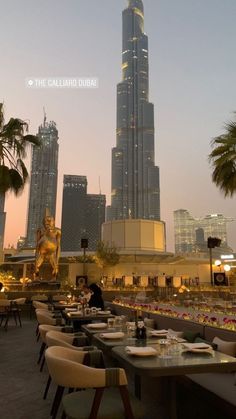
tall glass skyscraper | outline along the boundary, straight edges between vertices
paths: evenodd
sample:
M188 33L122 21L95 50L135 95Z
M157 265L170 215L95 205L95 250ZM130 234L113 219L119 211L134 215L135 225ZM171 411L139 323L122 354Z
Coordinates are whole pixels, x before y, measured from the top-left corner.
M29 199L28 213L27 234L26 245L31 248L35 247L36 241L36 234L37 230L42 224L45 213L45 209L48 208L51 215L55 218L57 189L58 167L58 131L54 121L46 122L46 117L45 115L43 125L40 126L37 134L41 142L41 147L33 147L31 166L31 175Z
M231 250L228 245L227 240L227 223L234 221L234 219L230 217L226 217L221 214L210 214L200 218L196 218L191 215L187 209L179 209L174 212L174 223L175 245L175 253L195 253L203 250L207 250L207 237L216 237L221 239L221 248L225 251Z
M144 31L144 10L142 0L128 0L128 6L123 12L123 36L122 59L122 82L117 85L117 139L116 146L112 151L112 189L111 206L108 212L109 220L128 219L141 219L160 220L160 202L159 169L155 164L154 135L154 105L149 102L149 74L148 51L148 38Z
M88 238L88 250L96 250L97 244L101 239L101 226L105 219L105 210L106 200L105 195L99 194L87 194L87 180L86 176L72 175L64 175L63 188L62 217L61 229L62 231L61 247L62 251L77 251L81 250L81 238Z

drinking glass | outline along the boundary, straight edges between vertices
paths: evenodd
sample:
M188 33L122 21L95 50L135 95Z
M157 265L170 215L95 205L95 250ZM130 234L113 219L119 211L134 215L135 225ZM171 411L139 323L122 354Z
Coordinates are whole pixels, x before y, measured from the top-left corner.
M108 318L107 320L107 324L109 329L112 328L114 328L115 323L115 319L113 318Z

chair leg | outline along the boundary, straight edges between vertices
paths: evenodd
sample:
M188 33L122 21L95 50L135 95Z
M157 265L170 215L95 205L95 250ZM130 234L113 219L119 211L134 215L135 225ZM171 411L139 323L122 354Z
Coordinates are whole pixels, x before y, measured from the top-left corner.
M95 394L93 402L90 413L89 419L97 419L97 416L100 405L104 390L104 388L97 388Z
M18 314L18 318L20 326L22 329L21 315L19 310L17 313Z
M64 387L60 386L58 386L57 389L54 399L53 404L51 411L52 419L56 419L57 413L60 405L64 390Z
M17 327L17 322L16 311L15 313L14 309L12 313L14 318L15 324Z
M44 401L47 397L48 392L51 382L51 376L49 375L46 386L45 391L43 397Z
M45 356L43 356L42 362L40 368L40 372L44 371L43 370L43 369L45 362Z
M128 390L126 386L119 386L119 388L120 392L124 407L125 413L125 418L128 419L135 419L132 411L132 407L131 407L129 395Z
M6 319L4 327L5 331L7 331L8 327L9 315L7 312Z
M38 364L40 364L40 362L42 358L46 345L44 342L43 342L40 349L39 353L39 357L37 363Z

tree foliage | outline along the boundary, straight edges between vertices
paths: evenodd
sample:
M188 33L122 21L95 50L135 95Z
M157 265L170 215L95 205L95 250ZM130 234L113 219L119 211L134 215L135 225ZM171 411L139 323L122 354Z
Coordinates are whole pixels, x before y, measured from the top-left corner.
M209 160L213 168L212 177L213 182L218 186L225 196L233 196L236 191L236 121L231 121L225 124L226 132L222 135L214 138L211 144L213 149L209 156Z
M28 134L28 123L17 118L11 118L5 125L3 104L0 102L0 194L4 194L8 191L13 191L17 195L22 191L28 178L28 172L23 160L26 158L26 149L29 144L40 146L40 140L35 136Z
M95 258L97 264L102 268L110 266L114 266L119 263L119 259L120 259L119 255L115 246L110 247L109 244L103 241L98 242Z

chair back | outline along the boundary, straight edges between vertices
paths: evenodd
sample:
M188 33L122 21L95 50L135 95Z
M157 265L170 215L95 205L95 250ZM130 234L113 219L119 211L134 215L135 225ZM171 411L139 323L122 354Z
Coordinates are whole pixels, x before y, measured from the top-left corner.
M48 310L48 304L37 301L33 301L33 307L36 309L43 309Z
M40 324L42 325L39 325L39 331L41 339L45 344L47 344L46 340L46 336L47 332L52 331L61 331L63 327L51 325Z
M12 300L12 302L17 304L18 305L24 305L26 300L26 298L19 298Z
M48 347L55 346L66 347L72 349L76 349L73 346L74 335L64 333L60 333L56 331L48 331L46 335L46 342Z
M1 299L3 300L0 300L0 313L4 313L8 311L10 307L10 302L11 304L10 300L5 299Z
M49 372L52 379L58 385L71 388L91 388L106 387L106 369L94 368L82 364L87 352L77 351L62 347L53 346L46 349L45 356ZM118 369L118 385L127 385L127 380L125 372L123 369Z
M56 324L56 319L53 318L49 315L47 315L43 313L36 313L36 317L39 324L40 326L40 324L53 325L55 326Z

